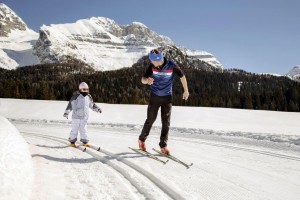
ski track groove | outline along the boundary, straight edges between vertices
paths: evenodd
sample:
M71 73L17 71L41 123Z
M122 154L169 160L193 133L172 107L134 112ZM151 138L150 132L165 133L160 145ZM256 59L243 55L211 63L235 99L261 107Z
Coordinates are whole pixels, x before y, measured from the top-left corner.
M41 154L46 150L40 152L42 153L31 154L32 157L38 157L46 159L53 160L59 162L68 162L69 164L63 169L63 173L59 173L64 176L64 180L70 184L65 185L65 189L71 192L75 185L77 185L77 193L67 192L64 197L60 194L50 198L59 199L83 199L82 195L86 199L93 199L97 198L96 192L90 192L97 190L96 185L90 183L90 174L79 166L77 164L81 162L85 161L85 159L81 159L73 156L75 155L70 151L63 152L72 158L59 158L48 155ZM35 136L29 135L23 135L27 143L34 146L39 147L46 147L51 148L51 146L43 145L37 145L32 143L35 143L41 141L41 138ZM34 198L41 199L45 199L45 193L49 193L43 188L37 192L41 194L36 194L38 197L35 196ZM86 183L88 189L84 187L78 187L78 182L74 182L74 179L78 180L80 184L81 183ZM87 163L97 162L96 158L90 158ZM57 141L51 140L50 144L61 144ZM66 171L68 172L72 171L77 172L77 177L75 174L65 173ZM52 147L52 151L57 152L56 148ZM39 180L37 180L37 185L41 184ZM67 148L67 146L64 146L59 149ZM42 165L45 163L40 163L37 165ZM30 142L27 142L29 138ZM46 175L42 175L42 177L44 176Z
M262 150L259 150L248 148L236 146L224 144L221 144L213 142L206 142L190 140L189 139L173 137L172 140L175 141L186 142L190 143L206 145L210 146L219 147L227 149L230 149L242 151L250 153L253 153L275 157L290 160L296 161L300 161L300 157L288 155L278 153L270 152ZM154 135L154 136L151 137L158 138L160 137Z
M170 187L152 174L136 164L109 151L102 148L99 152L105 154L106 157L101 156L94 150L90 150L88 147L85 152L92 156L95 159L103 163L108 165L122 176L141 194L147 199L153 199L153 195L146 190L132 177L130 173L125 171L127 170L110 161L112 158L120 162L129 167L150 181L154 185L171 199L185 199L181 194ZM36 137L48 139L61 143L68 145L69 144L66 139L54 136L38 134L39 133L31 132L21 131L22 134L29 135ZM85 148L80 145L78 149L82 151Z
M293 156L276 153L264 151L262 150L258 150L247 148L240 147L228 145L213 143L208 142L192 141L187 141L189 142L206 145L218 147L229 149L237 150L242 151L248 152L265 155L279 158L288 159L286 160L300 161L300 157ZM187 140L177 140L177 141L181 141L183 142ZM177 139L173 139L175 140Z
M123 173L127 172L113 163L109 161L111 159L103 158L96 158L99 156L94 157L94 155L91 155L93 153L88 150L88 149L83 153L86 153L90 155L97 161L99 161L104 164L108 164L106 165L111 169L112 169L121 177L122 177L130 183L139 193L145 197L145 199L152 199L150 193L148 195L147 192L145 190L140 187L133 184L132 183L130 179L132 179L129 177L124 175ZM22 133L31 134L29 135L23 135L26 137L39 138L43 138L45 139L54 141L58 143L68 144L70 143L60 141L56 139L54 139L55 136L42 135L36 134L37 133L32 134L28 132L20 132ZM84 147L82 146L80 146L76 149L83 152ZM62 140L62 138L58 138L61 140ZM68 147L69 147L69 145L65 146ZM140 198L135 198L138 199ZM117 166L117 170L116 168ZM120 170L121 169L123 170Z

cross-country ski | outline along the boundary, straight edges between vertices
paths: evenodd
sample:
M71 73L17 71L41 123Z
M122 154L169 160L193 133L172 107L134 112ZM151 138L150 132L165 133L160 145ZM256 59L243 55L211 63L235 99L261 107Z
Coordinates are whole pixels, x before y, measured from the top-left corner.
M158 153L163 156L172 160L183 165L188 169L189 168L194 164L192 163L188 164L185 162L184 162L177 158L172 155L167 154L163 153L162 152L158 150L153 148L152 150Z
M152 159L160 162L164 164L165 164L169 161L167 160L165 161L157 157L149 152L141 150L141 149L136 148L128 147L129 149L133 150L133 151L148 157Z
M101 148L99 146L95 146L91 144L84 144L86 145L82 145L85 147L83 151L86 151L87 148L90 148L97 151L100 151Z

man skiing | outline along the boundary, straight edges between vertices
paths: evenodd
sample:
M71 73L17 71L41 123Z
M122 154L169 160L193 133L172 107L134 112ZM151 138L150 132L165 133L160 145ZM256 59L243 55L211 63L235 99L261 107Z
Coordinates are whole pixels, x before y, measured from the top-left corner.
M146 151L145 141L150 132L152 126L156 119L158 112L159 108L161 108L161 115L162 127L159 145L162 153L166 154L170 154L167 144L170 122L172 103L172 89L174 74L180 77L181 82L184 89L183 97L184 101L188 99L189 95L186 77L185 76L182 71L175 63L171 61L166 59L163 55L163 53L156 49L153 49L149 54L149 58L151 62L147 70L141 80L141 83L151 85L151 91L150 98L147 111L147 118L145 122L141 133L138 140L140 150Z
M102 111L93 101L92 97L89 93L89 87L87 83L83 82L79 84L79 93L78 91L74 93L70 100L66 109L63 116L67 118L68 120L68 115L73 109L72 118L72 128L70 133L69 140L71 144L70 146L75 147L76 147L75 143L77 140L78 130L80 133L80 141L86 146L88 146L88 141L87 122L89 115L89 108L96 112L102 113Z

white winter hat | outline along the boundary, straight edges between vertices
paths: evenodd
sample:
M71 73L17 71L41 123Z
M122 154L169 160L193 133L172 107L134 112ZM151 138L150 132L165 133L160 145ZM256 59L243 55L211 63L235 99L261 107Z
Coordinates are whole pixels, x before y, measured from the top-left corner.
M79 85L79 90L82 89L88 89L89 87L87 83L83 82L82 81Z

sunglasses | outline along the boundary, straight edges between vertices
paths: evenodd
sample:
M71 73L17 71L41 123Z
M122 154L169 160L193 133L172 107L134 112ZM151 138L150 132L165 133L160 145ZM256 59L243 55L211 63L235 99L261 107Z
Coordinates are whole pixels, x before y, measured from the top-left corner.
M154 54L158 54L161 53L157 50L155 49L150 51L152 52L150 53Z
M84 91L89 91L89 89L83 88L83 89L80 90Z

